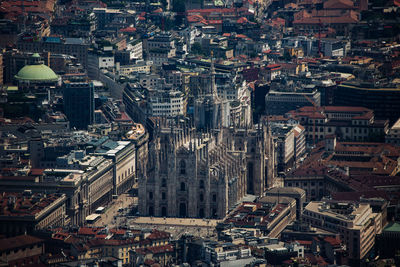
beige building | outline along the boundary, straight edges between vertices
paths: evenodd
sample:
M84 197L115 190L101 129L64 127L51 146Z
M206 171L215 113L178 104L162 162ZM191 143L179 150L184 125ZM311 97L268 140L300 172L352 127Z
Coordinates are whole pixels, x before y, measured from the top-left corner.
M134 183L134 179L136 175L135 146L133 142L127 141L107 141L105 145L96 150L95 154L103 156L112 160L113 162L113 194L118 195L123 193L131 188ZM107 150L105 149L107 146Z
M303 220L308 223L319 228L334 232L340 233L342 239L346 245L349 257L353 259L360 259L364 258L374 245L376 235L382 233L381 217L381 213L373 213L369 204L364 203L342 202L328 201L330 202L321 202L311 201L305 208L303 215Z
M385 138L385 142L391 144L396 145L400 145L400 117L389 130Z
M119 71L121 75L125 75L126 76L132 73L139 72L150 73L153 62L151 61L143 61L145 62L140 62L136 64L132 65L124 65L119 67Z
M2 206L0 210L0 234L8 236L12 236L21 234L30 233L36 230L43 229L54 226L64 226L66 214L66 196L63 194L52 194L48 195L39 193L33 194L27 190L23 193L5 192L0 193L0 202Z

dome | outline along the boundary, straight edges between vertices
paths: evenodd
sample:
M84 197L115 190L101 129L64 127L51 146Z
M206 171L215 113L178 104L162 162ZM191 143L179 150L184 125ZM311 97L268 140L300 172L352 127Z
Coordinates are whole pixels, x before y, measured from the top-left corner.
M58 81L58 77L52 69L47 66L43 64L38 64L34 65L28 65L23 67L18 73L15 77L18 80L23 81L44 82L54 82Z

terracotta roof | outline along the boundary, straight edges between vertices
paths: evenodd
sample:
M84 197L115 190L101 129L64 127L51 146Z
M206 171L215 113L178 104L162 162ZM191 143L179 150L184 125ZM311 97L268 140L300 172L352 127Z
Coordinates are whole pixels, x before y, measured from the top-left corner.
M336 247L341 245L341 241L335 238L331 237L325 237L324 241L335 247Z
M186 12L187 14L194 13L206 14L209 13L231 13L235 12L235 9L233 8L215 8L211 9L197 9L187 10Z
M319 23L326 24L351 24L358 23L358 20L350 17L323 17L317 18L319 17L315 17L311 18L305 18L293 21L294 26L295 25L298 24L321 24Z
M350 9L354 8L354 3L350 0L328 0L328 1L324 3L324 9Z
M153 230L151 234L148 237L147 235L147 239L151 240L168 239L170 236L171 235L167 232L155 230Z
M80 227L78 231L78 235L91 235L95 236L97 233L98 232L104 228L96 227L95 228L89 227Z
M278 64L271 64L269 65L268 65L264 68L267 70L273 71L274 70L278 70L282 67Z
M126 27L128 28L124 28L119 31L121 32L136 32L136 28L132 27Z
M31 169L30 171L30 175L35 176L39 176L43 175L44 169Z
M0 251L2 252L9 251L15 249L24 247L43 242L44 241L40 239L29 235L22 235L14 237L13 237L0 240Z
M158 254L163 253L172 252L174 251L174 247L170 244L162 246L158 246L148 247L147 250L154 254Z
M31 216L35 215L39 213L43 210L49 205L61 197L61 195L55 194L50 194L46 195L37 193L33 194L30 196L25 196L21 193L9 192L3 192L0 196L0 215L7 216L15 217L22 216ZM9 199L15 198L15 204L10 208L8 204Z

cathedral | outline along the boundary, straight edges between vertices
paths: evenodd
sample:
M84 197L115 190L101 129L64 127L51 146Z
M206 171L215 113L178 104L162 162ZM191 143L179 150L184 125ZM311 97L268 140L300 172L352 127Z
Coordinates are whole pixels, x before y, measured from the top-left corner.
M272 186L273 150L266 128L250 129L221 128L202 132L197 131L193 126L172 124L168 126L166 121L162 122L157 125L153 140L149 147L149 155L145 177L139 180L139 214L149 216L183 217L204 218L223 218L229 210L247 194L261 196L267 187Z
M215 73L213 60L211 64L210 79L211 83L201 91L194 102L194 116L190 122L184 120L161 118L156 120L152 140L149 144L147 163L143 175L139 180L139 213L143 216L179 217L202 218L224 218L230 209L247 195L263 196L264 191L273 184L274 150L268 128L263 123L253 127L251 118L249 101L229 101L218 96L215 84ZM249 100L245 95L242 99Z

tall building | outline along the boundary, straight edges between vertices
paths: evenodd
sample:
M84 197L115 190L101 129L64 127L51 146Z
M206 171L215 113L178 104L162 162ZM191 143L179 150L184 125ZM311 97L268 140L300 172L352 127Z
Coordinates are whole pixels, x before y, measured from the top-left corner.
M207 128L214 129L220 126L224 127L228 127L230 124L229 120L230 118L230 107L229 102L225 99L221 99L218 95L215 80L215 71L213 59L212 59L210 71L210 81L209 85L205 89L200 92L200 95L195 102L194 107L194 117L196 128Z
M372 109L377 119L389 119L391 124L397 121L400 116L400 88L393 84L383 84L376 85L372 83L362 82L346 82L339 84L335 92L335 105L340 106L357 106Z
M303 215L304 221L309 223L313 226L326 230L340 233L342 239L346 244L346 248L350 259L363 259L375 244L375 237L382 232L381 217L381 213L374 213L369 204L362 203L342 202L336 202L332 201L326 202L319 202L311 201L305 208Z
M215 134L207 133L196 133L192 127L169 127L157 126L153 142L149 146L149 158L145 178L139 180L139 211L141 215L179 217L223 218L231 207L241 199L246 193L246 183L245 160L244 155L236 155L228 150L226 144L222 142L222 131Z
M93 83L83 76L70 76L64 81L63 86L63 90L64 110L67 117L70 122L70 127L73 128L74 127L78 129L86 129L88 125L92 124L94 120L94 87Z

